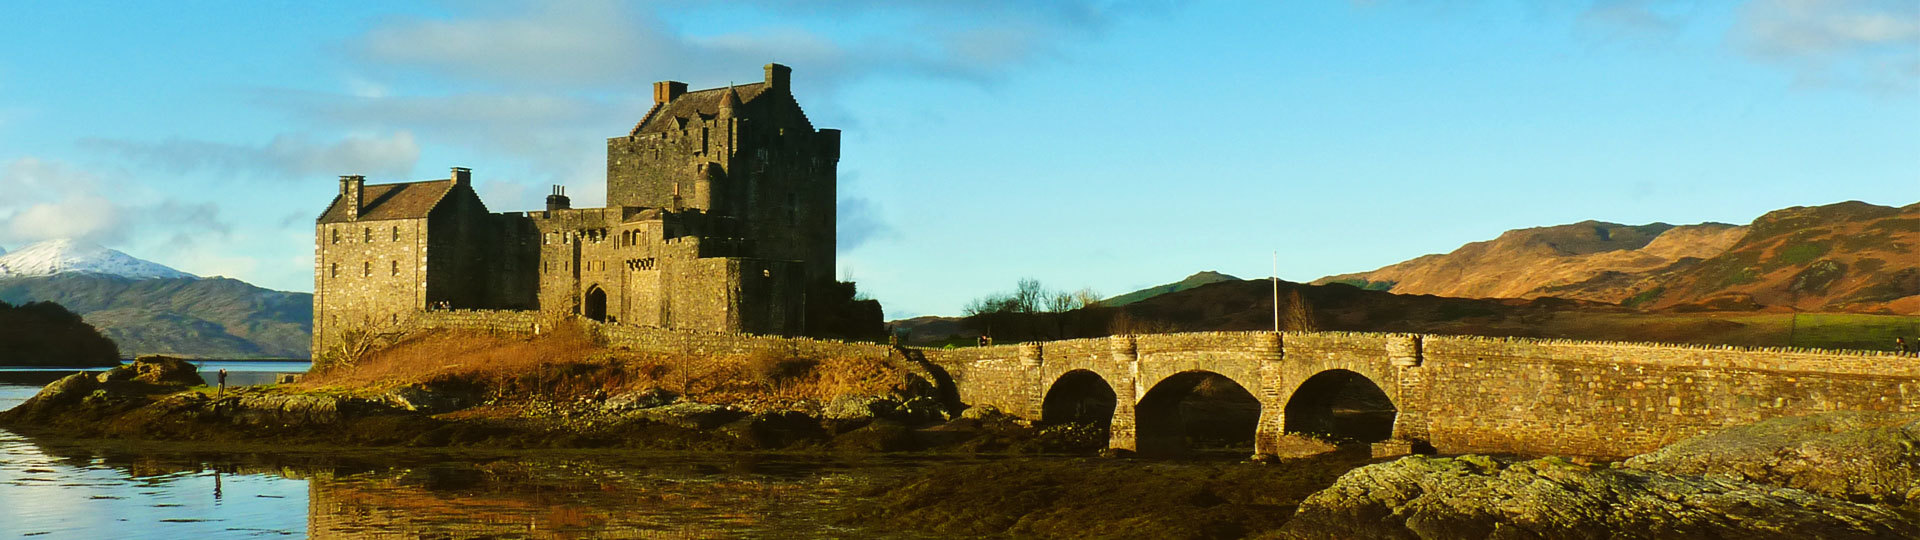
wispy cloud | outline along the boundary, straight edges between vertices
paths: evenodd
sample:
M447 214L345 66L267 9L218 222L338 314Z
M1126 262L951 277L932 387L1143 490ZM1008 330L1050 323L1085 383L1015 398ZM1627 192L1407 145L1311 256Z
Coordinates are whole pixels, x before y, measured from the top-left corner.
M1734 37L1743 50L1757 58L1787 65L1797 70L1805 83L1856 84L1911 91L1920 81L1920 3L1909 0L1755 0L1742 7Z
M294 180L320 175L355 173L386 175L402 175L412 171L419 157L420 149L411 133L400 131L386 136L351 136L330 142L319 141L310 136L299 134L282 134L261 145L245 145L187 139L170 139L156 142L102 138L85 138L78 141L81 147L121 157L142 166L170 173L214 172Z

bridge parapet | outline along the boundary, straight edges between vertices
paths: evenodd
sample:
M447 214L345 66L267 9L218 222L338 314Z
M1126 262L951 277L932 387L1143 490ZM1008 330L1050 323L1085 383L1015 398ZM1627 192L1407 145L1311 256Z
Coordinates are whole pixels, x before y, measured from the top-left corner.
M1883 376L1920 377L1920 361L1891 352L1774 347L1749 347L1710 345L1596 341L1435 335L1423 337L1424 350L1428 355L1456 360L1524 358L1595 364L1626 364L1671 367L1737 369L1766 371Z

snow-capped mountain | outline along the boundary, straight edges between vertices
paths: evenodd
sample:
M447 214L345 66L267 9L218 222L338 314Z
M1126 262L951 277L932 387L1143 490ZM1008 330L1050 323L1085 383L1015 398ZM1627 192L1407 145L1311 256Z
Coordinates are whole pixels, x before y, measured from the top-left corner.
M73 273L113 275L134 279L179 278L198 277L160 264L136 258L121 252L88 242L69 239L59 239L40 242L0 256L0 278L39 276Z

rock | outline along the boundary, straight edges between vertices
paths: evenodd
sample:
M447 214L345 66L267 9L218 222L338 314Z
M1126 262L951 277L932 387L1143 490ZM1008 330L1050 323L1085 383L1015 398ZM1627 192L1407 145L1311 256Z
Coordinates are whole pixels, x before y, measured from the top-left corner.
M0 412L0 419L8 422L38 419L58 415L62 410L80 403L101 388L103 384L94 376L84 373L75 373L48 384L32 397L11 410Z
M756 413L727 425L723 431L758 448L785 448L808 442L827 439L827 433L818 420L811 416L797 411L776 411Z
M609 412L621 412L658 407L670 404L679 398L678 394L668 390L656 388L638 392L625 392L611 397L602 402L602 408Z
M1848 502L1800 490L1767 486L1732 479L1683 476L1631 468L1586 467L1557 457L1516 462L1472 455L1453 458L1414 456L1349 471L1328 488L1305 499L1294 516L1278 531L1277 538L1370 538L1393 539L1462 538L1741 538L1745 540L1817 538L1920 538L1920 525L1888 508Z
M742 412L721 406L688 401L684 401L662 406L634 411L629 415L692 430L701 430L712 429L729 423L743 416Z
M1880 502L1920 509L1920 413L1838 412L1799 417L1779 418L1707 433L1625 461L1624 466L1679 475L1713 475L1800 489L1847 500Z
M461 409L470 405L473 400L462 393L415 384L402 387L389 392L383 396L383 400L396 408L429 414L438 414Z
M981 405L970 407L962 411L960 418L974 420L983 420L1006 415L996 407L989 405Z
M892 415L900 406L899 402L885 397L876 396L842 395L831 400L824 410L823 418L836 421L867 420Z
M206 383L198 373L198 368L184 359L155 355L141 356L133 361L99 374L96 379L101 383L127 381L164 386L198 386Z
M902 403L894 416L898 419L912 424L935 422L944 422L952 418L944 405L934 398L922 396L912 398Z
M216 399L212 404L214 414L235 424L268 426L277 425L319 425L334 424L351 415L374 412L385 408L385 404L350 397L310 394L239 394Z

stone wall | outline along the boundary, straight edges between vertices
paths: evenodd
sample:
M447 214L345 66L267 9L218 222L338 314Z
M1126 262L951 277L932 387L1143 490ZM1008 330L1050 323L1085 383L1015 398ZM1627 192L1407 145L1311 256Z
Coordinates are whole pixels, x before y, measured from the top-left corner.
M316 226L313 351L316 357L346 329L390 326L425 307L428 301L427 288L428 249L425 218L360 222L322 223Z
M533 335L559 324L577 323L585 325L610 346L645 352L729 356L745 355L757 351L775 351L816 358L837 356L850 357L885 358L896 353L893 348L883 345L829 340L643 327L621 324L606 324L570 318L557 319L532 311L449 310L424 312L408 328L414 330L442 329L486 332L504 335Z

